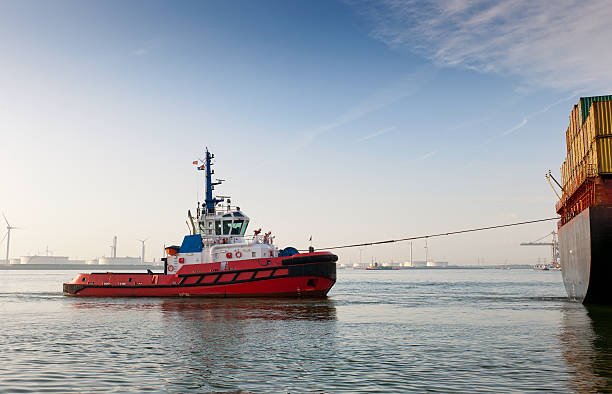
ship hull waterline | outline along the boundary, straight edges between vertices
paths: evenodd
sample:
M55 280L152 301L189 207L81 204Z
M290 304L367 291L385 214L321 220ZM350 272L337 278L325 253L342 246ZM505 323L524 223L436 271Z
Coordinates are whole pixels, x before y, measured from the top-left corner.
M325 261L285 265L281 262L273 262L268 266L262 267L258 265L247 269L215 271L198 271L194 265L186 274L179 272L174 275L134 273L97 273L77 275L70 283L64 283L63 289L65 294L71 296L112 297L288 297L325 297L336 281L336 255L330 255L334 258L320 259Z
M563 279L565 288L570 300L587 304L599 304L612 305L612 287L609 282L612 277L612 255L610 247L612 243L612 205L608 204L592 205L585 209L559 228L559 248Z

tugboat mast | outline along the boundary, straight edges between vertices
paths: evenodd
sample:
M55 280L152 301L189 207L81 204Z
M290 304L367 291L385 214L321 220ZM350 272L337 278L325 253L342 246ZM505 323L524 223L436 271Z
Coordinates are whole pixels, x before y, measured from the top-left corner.
M211 169L212 164L213 166L212 159L214 158L214 154L211 154L208 150L208 148L206 148L204 168L198 167L199 170L206 170L206 194L205 201L204 214L215 215L215 207L219 202L223 202L225 199L214 199L213 194L214 186L222 183L221 179L216 182L212 182L212 174L214 174L214 170Z

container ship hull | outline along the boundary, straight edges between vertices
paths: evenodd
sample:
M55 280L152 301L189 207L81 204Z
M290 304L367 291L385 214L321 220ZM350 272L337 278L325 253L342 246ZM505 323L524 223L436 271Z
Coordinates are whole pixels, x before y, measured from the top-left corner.
M559 254L565 288L570 299L589 304L612 304L612 255L610 251L612 244L612 95L604 96L581 97L571 112L569 125L566 132L567 156L561 168L563 194L555 208L561 219L558 226L559 240Z
M119 297L171 297L176 296L211 297L325 297L336 281L336 264L337 256L332 254L295 256L290 258L274 258L263 261L257 260L243 262L242 267L252 265L248 268L224 270L208 270L204 264L188 266L189 269L179 270L176 274L134 273L101 273L79 274L69 283L64 284L63 288L65 295L78 296Z
M564 284L569 298L579 302L601 304L612 304L612 286L610 286L610 278L612 278L612 256L609 249L612 244L612 203L589 206L559 228L559 248Z

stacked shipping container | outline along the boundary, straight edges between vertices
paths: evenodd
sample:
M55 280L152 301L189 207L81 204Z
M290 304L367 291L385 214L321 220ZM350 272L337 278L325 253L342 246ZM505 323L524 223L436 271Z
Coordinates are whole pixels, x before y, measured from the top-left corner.
M598 97L581 98L579 104L574 106L570 116L570 123L566 132L567 156L561 168L561 173L563 189L563 199L559 207L565 203L587 179L602 175L612 174L612 96L596 96Z

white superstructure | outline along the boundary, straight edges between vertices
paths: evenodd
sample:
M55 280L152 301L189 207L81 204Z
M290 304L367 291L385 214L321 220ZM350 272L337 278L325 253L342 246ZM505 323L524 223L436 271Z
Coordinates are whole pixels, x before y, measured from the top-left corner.
M255 231L252 236L245 235L250 219L240 208L231 206L229 197L213 196L214 186L221 184L223 180L212 181L212 161L214 157L207 149L204 164L196 168L206 172L206 198L201 207L199 202L195 218L188 212L188 223L191 229L191 235L185 237L181 246L166 247L168 272L176 272L184 265L194 264L221 263L220 270L229 262L253 259L264 259L278 256L279 250L273 244L273 238L270 231L261 235L261 229ZM198 165L198 160L193 163Z

